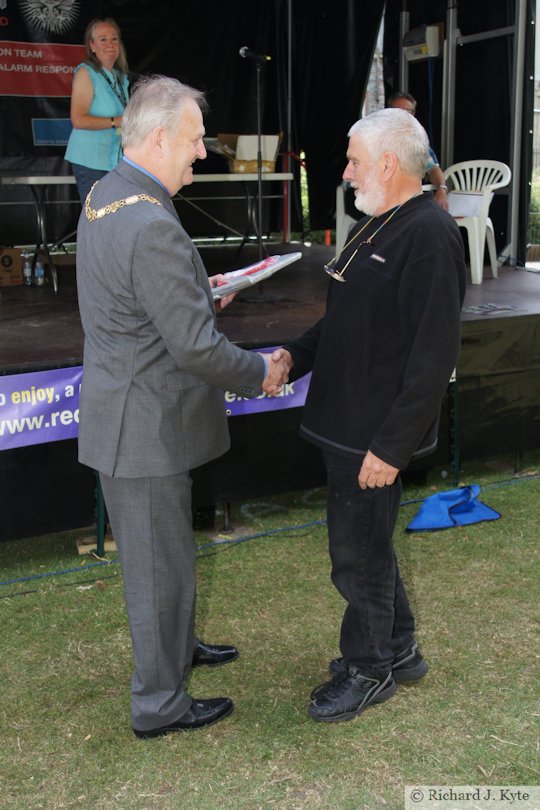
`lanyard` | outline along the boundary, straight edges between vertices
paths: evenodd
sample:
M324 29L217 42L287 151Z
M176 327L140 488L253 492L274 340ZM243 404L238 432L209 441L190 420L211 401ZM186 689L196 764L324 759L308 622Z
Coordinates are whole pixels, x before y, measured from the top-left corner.
M126 107L128 100L127 96L123 87L117 75L113 69L114 82L110 79L106 72L101 68L100 71L103 76L106 80L110 87L113 92L119 100L124 108Z

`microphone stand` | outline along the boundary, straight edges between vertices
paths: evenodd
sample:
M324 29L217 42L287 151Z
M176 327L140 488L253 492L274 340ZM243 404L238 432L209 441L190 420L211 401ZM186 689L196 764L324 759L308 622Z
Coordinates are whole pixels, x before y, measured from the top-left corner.
M261 90L261 82L262 60L256 59L256 95L257 117L257 195L258 198L256 231L258 239L258 251L259 261L268 255L263 245L262 236L262 113ZM257 303L274 302L282 299L280 295L269 295L263 293L263 281L257 285L258 289L257 293L243 295L241 300L247 303Z
M259 251L259 260L262 260L263 256L262 229L262 121L261 98L261 76L262 64L260 60L256 61L256 93L257 115L257 149L258 201L258 219L257 228Z

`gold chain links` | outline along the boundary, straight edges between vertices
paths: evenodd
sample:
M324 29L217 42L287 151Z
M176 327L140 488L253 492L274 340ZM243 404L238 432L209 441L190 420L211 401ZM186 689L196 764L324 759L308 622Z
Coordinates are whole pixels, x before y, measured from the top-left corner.
M126 206L134 204L141 201L145 201L162 206L161 202L155 198L145 194L134 195L111 203L99 209L92 209L90 205L92 193L96 184L95 182L85 200L85 212L87 219L91 222L113 213Z

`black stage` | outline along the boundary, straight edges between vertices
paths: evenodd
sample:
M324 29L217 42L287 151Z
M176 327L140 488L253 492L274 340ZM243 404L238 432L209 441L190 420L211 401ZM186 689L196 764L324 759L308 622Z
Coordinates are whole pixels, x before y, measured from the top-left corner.
M439 450L423 464L431 466L450 463L450 427L458 426L457 443L461 458L478 458L508 452L520 452L540 446L540 274L502 267L496 280L486 267L484 284L468 287L463 313L462 350L458 368L458 409L450 418L450 397L443 405ZM324 484L324 474L318 451L297 437L301 408L267 413L230 417L232 448L226 456L194 472L194 502L198 507ZM77 463L75 439L0 452L0 541L92 524L94 517L94 478L92 472ZM77 305L74 269L71 256L59 257L59 296L54 296L51 285L40 288L13 287L0 289L0 375L82 365L83 339ZM322 315L328 278L321 268L333 255L332 247L276 244L266 246L269 254L302 250L303 260L285 268L248 295L243 293L219 317L220 329L233 341L246 348L269 347L298 336ZM258 246L249 244L241 250L228 246L200 248L209 274L234 269L258 260Z

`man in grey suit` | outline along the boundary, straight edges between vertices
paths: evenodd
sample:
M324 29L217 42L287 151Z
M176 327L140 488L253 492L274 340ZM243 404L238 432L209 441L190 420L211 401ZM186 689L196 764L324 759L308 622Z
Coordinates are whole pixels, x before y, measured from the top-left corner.
M110 521L121 560L134 663L132 682L132 719L134 734L143 738L204 727L229 715L234 706L230 698L192 699L185 689L192 665L226 663L238 655L235 647L206 645L194 636L195 596L195 545L192 527L190 470L224 453L230 445L222 390L227 389L246 397L277 393L288 375L284 364L232 345L217 329L211 287L219 276L209 280L198 252L181 225L170 197L193 179L192 164L205 156L202 94L168 77L152 77L139 83L123 115L122 136L125 157L88 195L79 224L77 248L77 278L80 310L85 336L83 384L80 401L79 461L98 470Z

